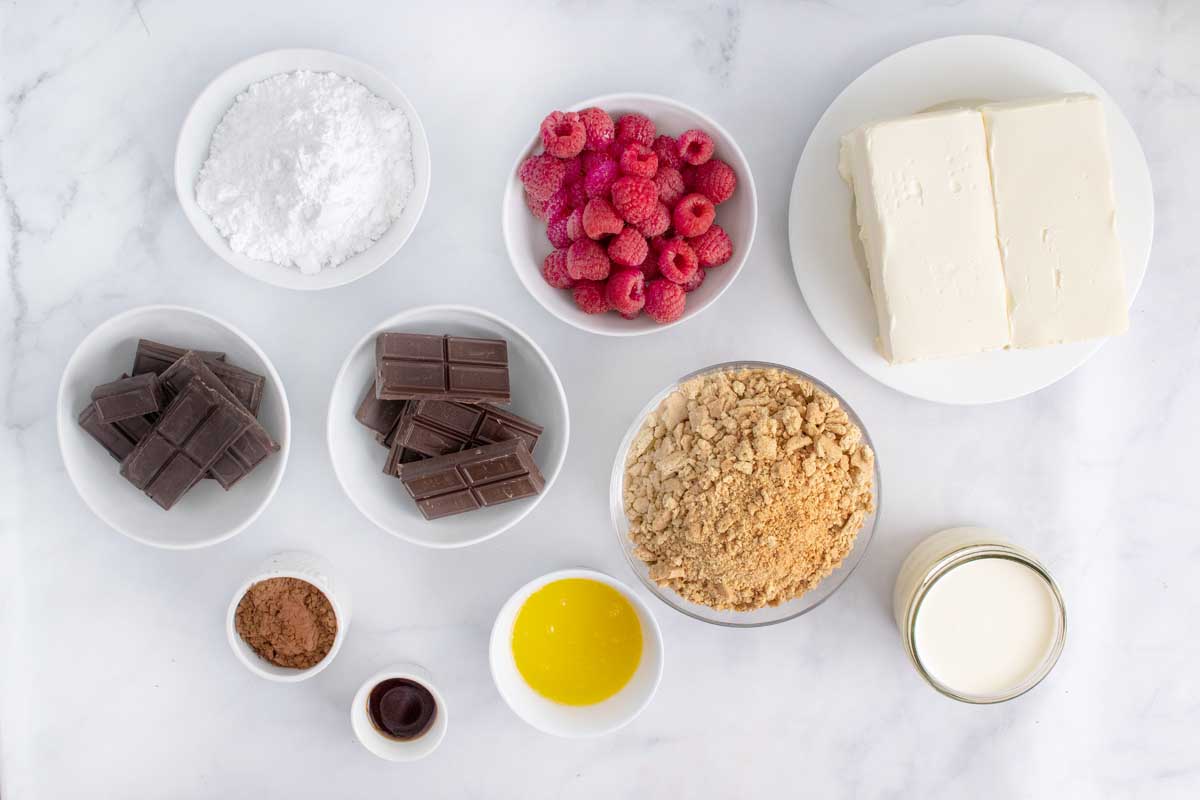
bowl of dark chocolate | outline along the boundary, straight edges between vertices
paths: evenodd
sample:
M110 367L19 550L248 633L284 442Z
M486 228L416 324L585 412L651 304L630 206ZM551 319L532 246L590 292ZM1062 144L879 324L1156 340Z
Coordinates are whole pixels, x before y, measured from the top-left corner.
M383 735L397 741L411 741L427 733L434 723L437 712L437 703L429 689L414 680L396 677L383 680L374 687L368 696L368 715L375 728Z
M162 548L185 549L207 546L231 538L254 521L274 496L286 467L290 437L290 412L281 379L265 353L247 336L228 323L204 312L180 306L147 306L129 310L95 327L78 346L63 374L58 397L57 422L60 447L67 472L84 502L111 527L140 542ZM168 424L188 420L186 436ZM190 360L176 365L190 351ZM155 374L157 383L143 376Z
M402 539L431 548L454 548L478 543L508 530L526 516L550 490L563 463L569 438L569 418L565 393L552 364L538 345L516 326L484 310L462 306L431 306L407 310L384 320L365 333L346 358L333 386L327 420L327 443L337 480L356 507L375 524Z

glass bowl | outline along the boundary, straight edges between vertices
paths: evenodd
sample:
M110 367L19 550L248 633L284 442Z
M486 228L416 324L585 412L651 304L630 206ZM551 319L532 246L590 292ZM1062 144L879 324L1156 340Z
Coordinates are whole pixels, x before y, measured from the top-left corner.
M776 369L808 381L838 400L852 422L862 430L863 441L875 451L874 445L862 420L840 394L818 379L797 369L774 363L754 361L736 361L712 365L685 375L661 390L639 411L620 443L610 478L610 512L619 545L630 567L645 587L668 606L690 617L713 624L730 627L759 627L784 622L811 611L830 597L846 580L862 560L873 537L881 506L879 459L876 451L873 477L874 511L866 517L850 552L839 567L804 595L781 604L748 611L718 610L686 600L671 589L659 585L649 577L649 566L634 555L634 546L628 535L629 525L624 512L623 489L626 457L633 441L647 415L657 407L667 395L684 382L702 375L751 368Z

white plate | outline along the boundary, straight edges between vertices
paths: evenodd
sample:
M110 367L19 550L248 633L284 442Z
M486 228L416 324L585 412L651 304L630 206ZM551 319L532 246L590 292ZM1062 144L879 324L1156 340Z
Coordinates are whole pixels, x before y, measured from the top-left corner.
M585 569L566 569L544 575L529 582L515 592L500 610L494 623L489 642L489 664L494 683L502 697L512 710L531 726L548 734L569 738L595 737L616 731L636 718L651 702L661 680L664 664L664 646L660 627L648 606L625 584L603 573ZM640 661L628 683L612 697L593 705L573 706L553 702L534 691L521 676L512 652L512 633L518 612L532 593L552 582L572 578L590 579L607 585L619 592L633 606L641 624L643 647Z
M944 38L922 43L890 56L866 71L837 97L814 128L797 167L789 208L789 234L793 265L810 312L832 343L855 365L884 384L910 395L942 403L973 404L1001 401L1023 396L1056 382L1084 363L1105 341L1099 340L1031 350L998 351L971 356L890 366L875 348L877 324L869 289L857 263L851 193L837 171L840 136L869 121L914 113L944 102L966 99L1004 100L1068 92L1088 92L1100 97L1106 109L1118 218L1118 230L1126 268L1126 285L1131 305L1144 277L1153 237L1153 198L1148 166L1135 134L1111 97L1083 71L1056 54L1023 41L1001 37L972 35Z
M614 118L627 113L640 113L650 118L660 133L676 136L689 129L700 128L709 133L714 141L714 156L728 163L737 173L738 183L735 195L717 207L716 222L727 232L733 244L733 256L726 264L709 270L703 284L688 295L684 314L675 323L657 324L644 313L633 320L627 320L612 312L594 315L587 315L575 305L570 291L554 288L547 284L540 273L544 259L554 249L547 238L546 224L532 215L525 204L523 188L517 175L520 164L541 145L536 134L517 157L510 172L502 204L502 230L510 260L522 284L546 310L563 321L585 331L612 336L631 336L661 331L692 318L714 303L740 273L752 246L757 222L757 203L755 186L749 163L731 135L714 120L694 108L669 98L647 94L625 93L595 97L570 106L568 110L578 110L595 106L609 112ZM534 129L541 120L532 120L528 126Z
M565 458L569 439L569 415L565 392L553 366L539 347L521 330L489 312L465 306L442 305L416 308L396 314L373 327L351 350L335 379L327 419L327 443L336 476L351 501L367 518L386 531L415 544L433 548L465 547L494 537L521 521L550 492ZM537 496L430 521L425 520L398 480L382 472L388 451L375 440L374 433L357 422L354 415L374 370L375 338L383 330L507 339L512 400L507 409L544 427L533 454L546 483Z
M306 49L287 49L267 52L235 64L212 81L194 102L182 126L177 143L174 170L177 195L185 214L200 237L220 258L255 279L284 288L314 290L344 285L370 274L397 253L414 230L424 209L429 191L431 162L426 134L417 112L397 85L381 72L361 62L332 52ZM303 274L299 269L253 259L232 251L209 217L196 203L195 181L208 154L212 133L239 94L251 84L274 75L302 69L319 72L332 72L357 81L404 113L411 127L415 185L402 214L372 246L335 267L328 267L313 275Z
M220 318L186 307L158 305L132 309L102 323L82 341L68 363L59 388L57 420L59 442L68 475L85 503L111 527L139 542L168 549L189 549L211 545L234 536L254 521L271 500L282 479L290 451L290 412L282 381L265 353L247 336ZM107 451L78 426L78 414L89 404L91 389L131 370L138 338L202 350L226 352L228 362L266 376L267 382L258 418L282 448L227 492L212 480L201 481L169 511L163 510L119 474L119 465Z

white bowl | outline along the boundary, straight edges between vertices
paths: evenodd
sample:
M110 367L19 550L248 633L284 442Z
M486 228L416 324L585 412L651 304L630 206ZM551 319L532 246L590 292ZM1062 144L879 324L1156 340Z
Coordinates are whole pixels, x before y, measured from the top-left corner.
M550 491L565 459L569 438L569 414L565 392L553 366L540 348L521 329L486 311L464 306L445 305L413 308L382 321L365 334L347 356L335 380L327 417L327 443L336 476L349 498L367 518L386 531L415 544L433 548L454 548L474 544L498 535L523 519ZM533 455L545 479L545 486L538 496L431 521L425 520L398 480L383 473L387 450L377 442L372 432L357 422L354 415L374 368L375 339L383 330L507 339L513 399L508 409L544 427Z
M537 301L553 315L580 329L603 335L631 336L661 331L692 318L709 306L729 287L742 269L753 243L757 221L757 203L755 186L749 163L731 135L715 121L696 109L666 97L635 93L602 95L574 104L568 110L599 107L616 117L626 113L642 113L651 119L660 133L676 136L691 128L701 128L712 136L715 146L714 156L729 163L738 174L738 187L732 198L717 207L717 223L729 234L735 251L729 262L708 272L703 284L688 295L685 313L673 323L657 324L645 314L629 321L614 313L587 315L574 304L571 292L549 286L540 273L544 257L554 250L546 235L546 225L529 212L517 174L520 164L540 147L540 139L535 135L528 146L517 155L508 179L502 205L502 229L509 257L520 280ZM530 129L535 129L540 120L529 120Z
M131 309L95 327L77 348L66 366L59 389L57 422L60 447L68 475L85 503L111 527L139 542L168 549L189 549L211 545L232 537L254 521L271 500L281 482L288 459L290 438L290 411L282 381L265 353L246 335L223 320L201 311L179 306L156 305ZM227 492L212 480L201 481L169 511L163 510L119 474L119 466L109 453L78 426L78 415L89 403L92 389L130 370L139 337L196 349L225 352L229 362L268 378L258 419L282 448Z
M177 194L184 212L199 236L219 257L242 272L260 281L290 289L315 290L344 285L370 274L397 253L414 230L424 209L429 191L431 162L425 130L415 109L397 85L381 72L361 62L332 52L309 49L285 49L267 52L235 64L215 78L202 92L191 107L181 129L177 143L174 170ZM357 81L404 113L410 123L415 185L402 214L372 246L335 267L326 267L316 274L306 275L296 268L250 258L234 252L208 216L196 202L195 181L209 152L212 133L236 99L249 85L274 75L298 70L332 72Z
M661 680L664 663L664 647L660 628L649 608L628 586L606 574L588 569L564 569L544 575L524 585L511 596L497 615L490 637L489 659L492 678L500 694L512 710L527 723L545 733L566 738L582 738L602 735L618 730L636 718L650 703ZM530 595L550 583L573 578L594 580L616 589L634 608L641 624L643 643L641 659L633 676L618 693L600 703L584 706L572 706L553 702L534 691L521 676L516 665L511 646L513 629L518 612Z
M448 726L448 711L445 700L435 685L429 672L419 665L406 663L392 665L380 671L366 680L355 695L350 712L352 729L360 743L373 754L383 759L398 762L414 761L428 756L438 747L445 736ZM408 741L400 741L386 737L376 729L369 716L368 706L370 693L374 687L383 681L396 678L408 679L424 686L432 694L437 706L436 715L430 728L423 735Z
M351 614L351 599L343 583L335 580L327 561L313 554L297 551L276 553L259 565L251 577L241 583L235 592L228 609L226 623L227 640L239 661L256 675L275 682L294 683L312 677L327 667L340 650L350 624ZM241 600L252 585L273 578L295 578L311 584L320 590L330 602L337 624L337 629L332 647L321 661L304 670L277 666L261 658L241 637L236 629L236 611Z

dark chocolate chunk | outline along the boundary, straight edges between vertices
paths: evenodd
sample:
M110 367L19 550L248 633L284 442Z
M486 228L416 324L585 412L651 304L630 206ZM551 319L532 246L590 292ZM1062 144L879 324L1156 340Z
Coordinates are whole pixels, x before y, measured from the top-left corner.
M152 421L147 417L132 417L113 423L101 423L97 417L95 402L87 406L79 415L78 422L82 429L98 442L118 461L123 460L152 427Z
M391 446L390 438L394 433L396 426L408 403L404 400L381 400L375 397L375 383L373 378L366 387L361 401L355 415L356 421L375 432L377 441L386 446Z
M225 362L225 354L195 351L219 379L252 414L257 415L265 386L265 377ZM143 339L138 342L133 371L135 375L150 372L160 375L186 353L190 351Z
M406 464L400 473L400 479L426 519L433 519L536 495L544 488L544 480L523 439L515 438L489 445Z
M149 373L160 374L187 352L189 348L181 348L145 339L139 339L135 355L133 370L134 375ZM226 354L219 352L197 351L204 359L223 362Z
M490 404L467 404L455 402L423 399L411 402L400 418L393 436L400 446L414 451L426 457L439 456L514 438L523 438L529 451L533 452L543 429L537 424Z
M499 339L484 339L386 332L376 338L376 398L383 400L394 400L427 398L471 402L492 401L506 403L510 400L507 342Z
M91 394L97 419L101 423L108 424L134 417L141 417L159 412L163 406L163 393L153 372L131 377L125 377L96 387Z

